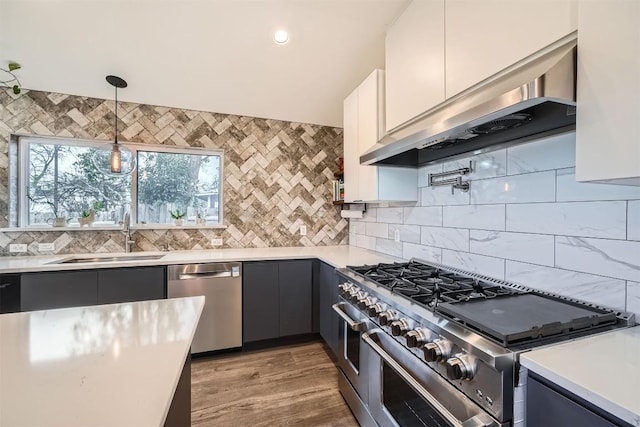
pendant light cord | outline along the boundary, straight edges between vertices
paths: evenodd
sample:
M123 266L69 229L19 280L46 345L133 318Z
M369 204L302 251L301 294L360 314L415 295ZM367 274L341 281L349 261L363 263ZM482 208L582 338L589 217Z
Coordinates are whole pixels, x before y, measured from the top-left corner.
M115 90L115 129L114 144L117 144L118 142L118 123L117 125L118 115L117 111L118 109L117 94L117 90L118 90L117 86L114 86Z

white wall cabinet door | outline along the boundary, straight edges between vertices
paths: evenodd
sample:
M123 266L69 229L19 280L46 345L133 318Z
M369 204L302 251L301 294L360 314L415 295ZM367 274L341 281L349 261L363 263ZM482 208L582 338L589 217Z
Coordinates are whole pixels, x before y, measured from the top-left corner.
M578 0L446 0L445 5L446 99L453 96L550 44L577 29Z
M445 100L444 72L444 43L444 0L413 0L387 32L385 40L386 104L386 130L389 131L404 123Z
M384 70L375 70L344 101L344 156L345 202L406 201L417 201L417 169L360 165L359 160L360 156L377 142L384 134Z
M603 181L640 186L640 2L636 0L597 1L590 0L581 2L579 10L579 22L576 143L576 180L581 181Z

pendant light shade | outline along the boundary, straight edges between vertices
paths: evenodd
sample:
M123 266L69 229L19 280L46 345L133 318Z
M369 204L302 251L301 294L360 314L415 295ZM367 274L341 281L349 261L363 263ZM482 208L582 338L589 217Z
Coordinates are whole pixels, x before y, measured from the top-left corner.
M106 77L107 82L115 87L115 120L114 143L96 150L93 157L94 164L102 173L116 175L125 175L130 174L135 170L136 164L135 158L132 152L126 147L118 143L118 107L117 94L118 88L126 88L127 84L125 80L116 76L110 75Z

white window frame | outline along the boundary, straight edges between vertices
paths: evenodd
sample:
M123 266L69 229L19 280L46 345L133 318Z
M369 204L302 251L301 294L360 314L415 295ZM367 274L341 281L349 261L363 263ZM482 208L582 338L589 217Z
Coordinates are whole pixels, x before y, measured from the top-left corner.
M27 192L28 180L28 156L30 143L72 146L97 147L102 147L106 144L111 144L111 141L88 140L57 137L49 137L26 135L18 135L18 183L17 187L18 193L18 228L38 227L38 225L29 225L27 208L28 204ZM187 147L167 146L155 144L127 143L118 142L118 144L131 150L136 159L136 165L139 151L148 152L219 156L220 160L218 196L219 210L217 224L206 224L221 227L224 223L223 210L224 204L223 192L224 170L224 150L196 147ZM131 201L130 214L132 225L139 225L137 217L137 166L131 175ZM162 223L145 223L144 227L154 228L154 226L165 227L169 224Z

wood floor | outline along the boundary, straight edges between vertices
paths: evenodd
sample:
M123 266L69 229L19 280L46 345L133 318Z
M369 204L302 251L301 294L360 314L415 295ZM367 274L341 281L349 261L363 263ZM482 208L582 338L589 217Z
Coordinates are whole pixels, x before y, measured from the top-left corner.
M204 359L194 359L192 363L192 427L217 426L231 427L260 426L331 426L358 427L357 423L339 392L337 382L337 369L325 351L324 342L313 342L269 349L216 356Z

